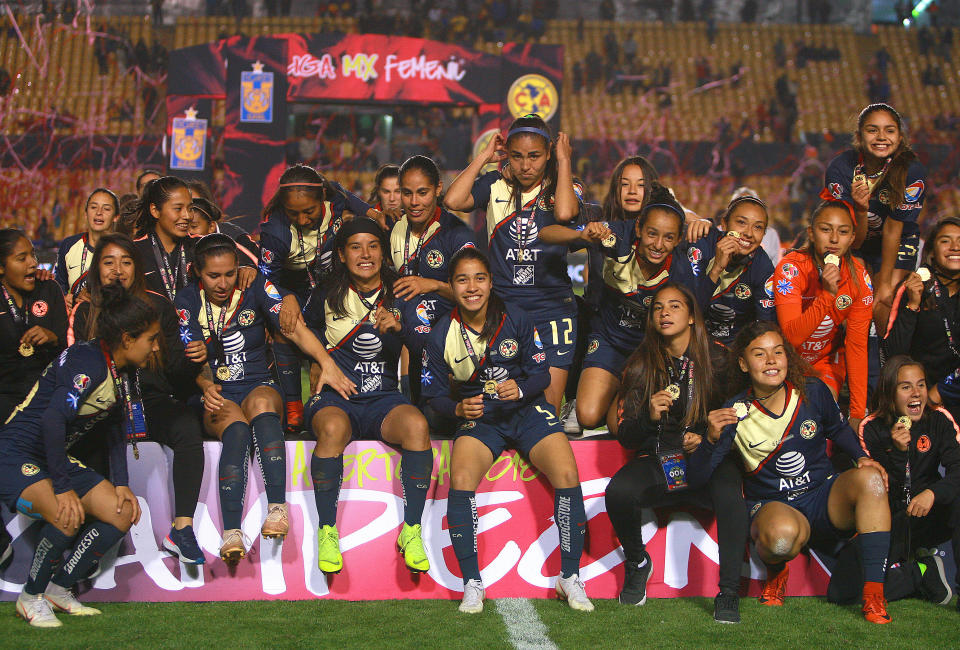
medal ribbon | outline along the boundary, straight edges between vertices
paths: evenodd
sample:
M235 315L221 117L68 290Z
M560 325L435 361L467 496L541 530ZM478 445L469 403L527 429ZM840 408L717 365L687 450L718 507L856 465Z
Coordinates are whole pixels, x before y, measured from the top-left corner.
M6 300L11 317L18 329L21 336L29 327L29 322L30 308L25 295L22 295L23 303L23 312L21 313L10 295L4 286L0 282L0 287Z
M223 346L222 335L225 325L226 319L226 315L232 302L236 287L234 287L226 301L221 307L216 329L214 329L214 321L212 312L211 301L208 299L203 301L205 307L207 318L207 328L210 333L215 354L217 358L218 366L222 366L226 365L225 353Z
M319 263L321 250L332 228L332 220L328 227L323 233L319 233L319 228L322 224L326 215L326 210L325 203L321 203L320 216L317 223L318 227L317 241L312 262L306 263L307 258L302 230L298 225L294 229L297 235L300 252L300 256L305 263L309 281L312 290L316 288L317 282L313 272L313 267Z
M174 301L182 279L186 278L185 257L182 242L178 242L174 250L176 261L176 270L171 269L168 256L160 243L156 233L152 231L150 238L159 272L168 298Z
M129 441L133 443L135 457L139 459L139 455L136 445L136 439L146 436L144 432L143 434L138 433L133 413L132 402L132 398L129 389L129 384L125 375L122 379L110 352L105 343L101 339L100 343L102 352L104 354L114 386L117 399L129 424L129 429L127 435ZM139 382L137 378L137 386L139 390Z
M955 357L960 358L960 354L951 327L950 320L947 315L950 312L947 310L944 297L940 287L940 281L935 275L932 284L932 289L937 307L942 319L949 346Z
M694 376L693 374L694 362L685 356L681 358L681 369L677 372L672 361L667 365L668 375L671 382L681 386L686 380L687 386L687 395L686 408L690 408L693 400L694 384ZM661 436L663 429L664 420L669 413L669 408L668 411L662 415L659 422L657 440L657 454L660 455L660 450ZM686 434L686 429L682 432Z
M493 345L505 321L506 315L501 315L501 320L483 355L479 357L477 356L464 325L459 316L458 308L455 308L453 318L458 322L460 333L466 349L467 353L474 365L474 370L471 376L471 379L475 378L486 361L488 357L489 350Z
M350 287L357 295L364 307L368 310L366 314L358 323L362 323L367 320L370 316L383 301L381 293L383 287L382 282L374 291L376 298L372 303L365 298L356 288L351 282Z
M534 199L526 204L530 213L528 217L523 217L524 208L522 202L522 191L518 188L516 189L515 200L515 212L517 243L518 261L524 261L524 257L523 252L525 251L526 237L530 229L530 221L534 219L534 214L537 204L545 188L542 181Z
M418 275L419 271L419 262L420 252L430 227L439 219L441 210L439 206L437 206L433 217L429 220L421 234L418 238L417 245L412 256L409 255L410 233L410 225L408 220L405 238L403 257L404 263L399 271L401 276L414 275ZM412 269L412 263L415 259L417 264L416 273Z

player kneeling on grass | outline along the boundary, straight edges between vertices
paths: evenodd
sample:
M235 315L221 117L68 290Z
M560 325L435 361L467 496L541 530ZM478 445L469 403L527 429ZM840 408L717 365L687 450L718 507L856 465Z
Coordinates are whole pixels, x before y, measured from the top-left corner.
M456 252L450 266L450 279L456 305L452 312L436 321L424 353L422 383L423 395L439 413L459 419L451 459L451 483L448 500L448 528L464 581L464 595L459 610L465 613L482 612L484 595L478 563L476 540L477 514L475 492L483 476L508 444L519 449L535 466L543 471L555 489L555 520L560 531L561 571L555 591L576 610L593 611L578 574L587 523L576 463L570 444L543 393L551 379L537 332L527 315L520 309L506 310L501 298L492 292L491 267L485 255L470 247ZM450 375L457 390L457 398L451 397Z
M124 388L126 372L147 366L148 361L159 349L160 322L152 306L116 285L104 286L96 328L103 336L70 347L48 365L24 402L17 407L9 421L0 430L0 501L29 517L44 520L24 589L16 602L16 613L35 627L57 627L61 625L50 607L74 615L95 615L101 611L82 605L71 592L72 585L89 575L98 561L139 520L140 508L136 498L127 486L126 444L121 425L132 435L131 397ZM68 446L88 434L98 432L97 424L104 420L108 430L111 483L67 454ZM72 545L67 561L63 562L63 555Z
M404 521L397 543L409 569L418 572L430 570L421 535L421 521L433 466L433 455L426 418L398 391L398 365L402 347L409 339L408 325L416 325L415 304L394 299L393 289L397 274L385 264L390 246L384 232L374 220L358 216L342 227L337 235L334 265L329 281L313 291L303 312L308 326L316 331L336 364L356 386L358 393L348 398L329 388L316 392L305 407L305 417L318 441L310 464L318 513L318 567L325 573L337 573L343 568L336 518L343 468L343 451L352 438L375 439L401 447L401 482L405 504ZM323 368L319 380L326 381L327 371Z
M775 323L759 321L742 329L731 349L730 388L738 394L708 416L707 438L693 456L692 466L705 462L715 469L734 448L746 470L744 490L752 522L750 531L760 558L767 566L768 576L759 601L768 606L782 606L789 569L787 565L809 542L844 539L856 533L864 566L863 613L868 622L889 623L883 586L890 535L890 513L886 495L886 474L881 465L867 456L844 419L830 391L820 379L808 375L809 368L785 339ZM838 473L834 470L826 449L828 439L856 460L857 468Z
M261 532L267 538L283 538L289 529L286 499L286 458L280 415L282 399L268 368L265 355L267 324L278 331L281 327L280 311L283 299L280 290L258 273L250 286L242 291L238 287L238 254L235 242L227 235L215 233L202 237L195 246L193 269L195 281L182 289L176 297L182 339L186 344L185 353L194 361L207 360L196 382L203 392L205 430L223 442L219 466L219 487L224 529L220 555L226 562L237 562L245 556L247 549L241 527L248 463L251 444L255 447L264 480L268 506ZM327 368L325 380L345 391L351 388L315 336L302 323L295 321L293 329L287 333L287 338Z
M915 595L942 605L950 602L954 593L946 579L942 560L930 550L949 540L952 544L955 564L960 558L960 449L958 427L947 410L939 406L928 408L927 382L923 366L909 357L899 355L888 359L882 371L871 412L860 426L860 441L866 451L886 469L889 479L889 500L892 518L890 561L895 568L888 570L885 588L887 598L893 600ZM941 476L939 469L942 464L946 475Z

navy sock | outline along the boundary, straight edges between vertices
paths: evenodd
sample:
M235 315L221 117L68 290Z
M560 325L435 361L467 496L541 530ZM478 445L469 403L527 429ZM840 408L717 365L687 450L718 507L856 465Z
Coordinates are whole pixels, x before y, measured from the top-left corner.
M311 461L311 472L318 515L318 526L336 526L337 507L343 472L343 454L330 458L321 458L313 455Z
M72 552L51 581L64 588L70 588L77 582L89 575L95 563L99 562L103 555L124 537L125 533L111 524L100 521L96 521L91 524L87 525L77 537Z
M281 343L274 341L273 346L273 352L277 367L278 382L285 402L296 402L301 400L301 379L300 374L301 358L297 347L287 343Z
M55 570L59 566L65 550L70 547L73 536L66 535L51 524L45 523L42 529L24 589L24 593L31 595L38 595L44 592Z
M264 480L268 503L285 503L286 477L285 447L282 428L279 415L275 413L263 413L254 418L251 423L253 443Z
M555 521L559 530L561 559L561 574L566 577L579 573L580 560L583 552L586 527L586 518L581 487L579 485L571 488L555 489Z
M405 506L404 515L405 523L411 526L421 523L427 493L430 483L433 464L433 453L432 449L424 451L417 451L401 450L401 482Z
M453 548L460 567L464 583L471 579L481 580L477 552L477 535L478 519L475 495L474 491L457 490L451 489L448 496L448 509L447 514L448 528Z
M246 489L248 460L252 436L250 426L243 422L238 421L230 424L225 430L222 436L222 449L219 464L219 491L224 530L241 528L242 509Z
M410 377L407 373L407 375L400 375L399 383L401 392L407 399L411 399L411 395L410 388L411 384L410 381Z
M864 572L864 581L869 582L883 583L885 578L887 559L890 543L890 531L878 531L870 533L861 533L856 538L860 548Z

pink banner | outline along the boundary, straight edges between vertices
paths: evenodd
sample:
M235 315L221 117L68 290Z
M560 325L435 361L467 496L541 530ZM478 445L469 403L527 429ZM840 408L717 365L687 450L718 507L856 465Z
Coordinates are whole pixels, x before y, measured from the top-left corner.
M459 599L462 583L446 527L446 502L450 477L450 441L434 441L434 475L422 524L431 567L428 574L410 575L395 547L404 509L397 472L400 452L380 443L358 442L347 447L338 521L345 567L339 575L325 576L316 567L316 512L309 469L314 443L287 442L288 488L291 529L283 543L258 536L266 508L259 468L251 462L243 530L254 542L246 558L231 569L218 556L221 525L216 481L220 444L205 442L205 474L194 526L208 563L200 568L185 566L157 547L173 519L169 452L154 443L140 444L140 461L128 454L132 488L139 497L144 515L125 540L115 560L107 565L84 596L87 601L200 601L329 598L359 600L410 598ZM480 566L488 597L550 597L560 563L558 534L553 522L552 487L517 453L510 450L496 460L477 491ZM646 510L643 531L655 568L647 590L650 597L711 596L717 594L718 550L712 514L700 511ZM589 522L581 573L591 598L615 598L623 581L622 554L606 513L603 494L607 482L628 456L615 441L576 441L572 443L578 464ZM31 558L37 523L18 514L7 526L15 540L15 559L0 576L0 599L11 600L20 592ZM815 558L802 555L791 563L789 595L819 595L825 593L828 574ZM744 575L750 578L749 594L757 594L766 571L757 562L744 560Z

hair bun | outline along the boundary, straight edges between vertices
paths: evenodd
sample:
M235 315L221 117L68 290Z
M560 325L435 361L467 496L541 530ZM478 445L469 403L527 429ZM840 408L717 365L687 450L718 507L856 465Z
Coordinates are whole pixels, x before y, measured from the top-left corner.
M123 308L130 299L130 293L118 282L112 282L102 286L100 293L100 303L99 308L103 311L118 309Z

